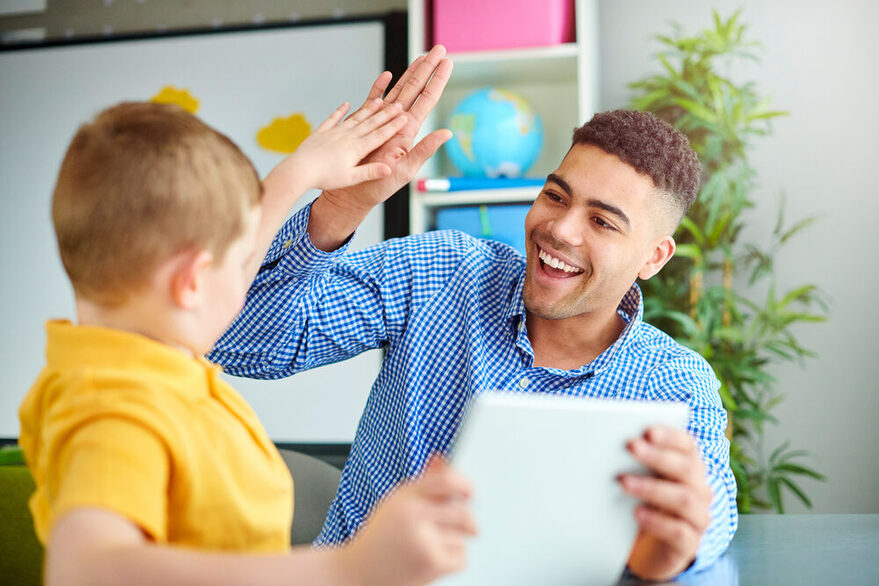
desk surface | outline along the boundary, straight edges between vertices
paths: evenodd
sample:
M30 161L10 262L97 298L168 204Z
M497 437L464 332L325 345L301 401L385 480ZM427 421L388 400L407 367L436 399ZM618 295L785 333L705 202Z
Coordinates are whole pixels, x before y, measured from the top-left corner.
M740 517L740 526L728 552L711 568L680 580L676 583L704 586L793 585L814 584L879 585L879 515L748 515ZM631 586L643 583L636 580L621 580L620 585Z

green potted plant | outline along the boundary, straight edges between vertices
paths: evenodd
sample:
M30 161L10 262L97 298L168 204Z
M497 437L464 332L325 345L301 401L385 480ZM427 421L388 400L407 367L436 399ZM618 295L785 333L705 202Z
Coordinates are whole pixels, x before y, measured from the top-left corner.
M743 514L759 508L784 512L783 494L790 493L811 508L811 502L799 481L805 477L824 481L824 476L801 462L806 452L791 448L788 442L771 448L765 445L764 425L778 423L772 411L783 399L768 368L776 361L800 361L814 354L799 344L792 331L794 324L825 321L827 310L815 285L807 284L779 293L772 272L774 253L816 218L808 218L786 225L782 200L769 247L765 248L740 240L746 212L755 205L750 196L755 184L755 172L748 160L748 148L755 139L769 134L771 120L788 113L771 109L752 83L737 84L719 72L736 59L755 59L759 44L745 39L746 27L740 23L738 11L725 21L715 11L713 26L689 37L675 24L672 36L657 36L664 49L656 55L663 71L629 85L636 92L630 107L652 112L687 134L704 167L702 191L676 234L677 254L658 277L645 282L645 318L708 359L721 381L720 396L730 416L731 463L738 485L738 507Z

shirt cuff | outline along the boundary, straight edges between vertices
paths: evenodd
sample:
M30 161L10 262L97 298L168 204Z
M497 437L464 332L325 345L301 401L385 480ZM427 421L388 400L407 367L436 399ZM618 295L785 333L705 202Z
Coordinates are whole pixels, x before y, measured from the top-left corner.
M346 252L352 239L353 235L334 251L326 252L319 249L312 243L307 231L311 208L311 203L294 213L284 224L274 239L264 260L260 272L266 271L276 267L289 275L299 276L320 271L331 264Z

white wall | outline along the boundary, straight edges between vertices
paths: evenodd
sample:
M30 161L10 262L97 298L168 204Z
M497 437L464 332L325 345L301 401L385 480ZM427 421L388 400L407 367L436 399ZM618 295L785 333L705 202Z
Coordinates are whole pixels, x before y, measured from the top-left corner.
M198 116L232 138L249 157L262 177L284 157L259 147L255 139L257 130L277 117L300 112L315 126L345 99L357 105L384 65L384 25L378 21L359 22L86 44L0 52L0 249L5 254L0 266L0 322L6 328L0 342L0 438L19 436L18 407L45 362L44 321L50 318L73 318L72 295L60 263L50 220L51 193L65 149L76 128L103 107L124 100L147 100L166 84L187 89L201 101ZM373 350L350 361L276 381L231 379L232 383L252 405L272 439L287 442L348 442L352 439L370 387L380 368L381 354ZM371 212L352 244L354 248L380 241L384 217L380 208ZM323 47L320 60L314 59L313 47ZM318 194L312 190L298 205Z
M796 329L802 343L819 353L818 359L774 369L787 400L776 410L782 425L769 431L770 446L789 438L794 446L811 451L811 463L830 478L826 483L804 481L818 513L879 513L879 363L875 329L879 322L879 310L873 298L879 286L876 253L879 248L879 210L876 170L879 165L879 108L876 103L879 92L879 4L872 0L841 0L836 2L775 0L714 0L710 3L681 0L603 0L600 4L601 60L601 110L625 106L630 96L626 84L659 70L650 56L661 47L651 37L672 32L668 22L679 22L689 34L711 25L712 7L725 18L741 7L751 38L763 44L762 62L736 70L736 80L752 79L762 93L772 98L774 107L792 113L774 123L774 135L760 140L750 156L760 178L755 209L746 213L751 226L744 238L765 242L775 220L778 194L785 192L789 219L821 214L820 222L795 239L779 256L775 272L781 289L814 282L830 297L830 321ZM805 508L786 498L791 512L805 512Z

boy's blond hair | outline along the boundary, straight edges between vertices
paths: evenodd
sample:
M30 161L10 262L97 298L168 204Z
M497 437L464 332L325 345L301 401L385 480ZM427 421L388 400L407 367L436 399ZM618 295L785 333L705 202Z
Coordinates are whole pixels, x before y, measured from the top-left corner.
M211 251L219 263L231 242L243 233L245 213L262 199L261 183L250 161L231 140L175 105L148 103L123 103L107 109L79 128L66 153L53 194L52 215L61 259L77 295L101 305L114 306L125 302L129 294L147 284L157 264L186 249L205 249Z

